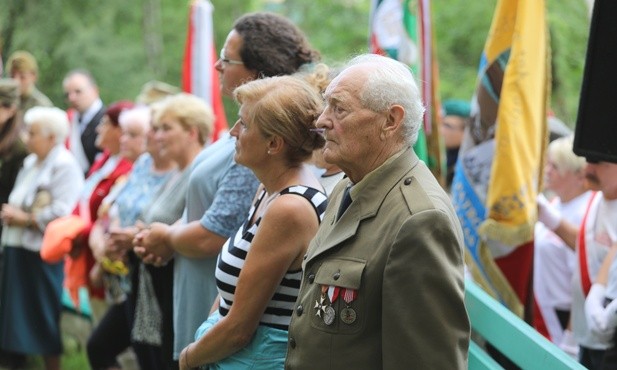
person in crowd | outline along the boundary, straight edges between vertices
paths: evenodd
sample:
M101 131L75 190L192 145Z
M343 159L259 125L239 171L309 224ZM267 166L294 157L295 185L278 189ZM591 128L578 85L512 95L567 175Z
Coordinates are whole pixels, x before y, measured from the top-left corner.
M317 121L317 127L325 129L324 159L341 167L347 176L334 189L323 221L304 258L302 282L289 327L288 353L285 366L294 369L337 368L369 369L394 368L433 368L466 369L470 327L464 303L463 258L463 237L461 228L448 196L428 169L413 152L424 110L417 85L408 67L390 58L370 54L357 56L331 82L325 92L326 108ZM341 355L341 348L354 348L353 355ZM400 343L405 343L405 351L400 350Z
M592 286L596 281L600 268L610 249L617 241L617 182L617 164L598 160L593 157L586 157L587 164L584 170L586 180L590 188L597 191L590 197L581 225L576 225L568 221L548 203L538 202L539 212L551 216L538 218L571 247L576 247L576 264L572 281L572 306L571 313L574 338L579 345L579 360L581 364L589 369L602 369L606 350L612 346L611 336L591 329L586 318L585 307L585 299L587 295L597 295L597 288L592 292ZM605 293L609 299L617 298L616 289L612 288Z
M12 79L3 79L0 79L0 204L7 203L9 195L13 188L15 180L24 160L28 153L20 135L22 128L22 118L18 114L20 99L19 84ZM7 353L0 349L0 366L16 367L25 361L25 356L17 354ZM2 279L3 253L2 248L0 248L0 287L2 286L1 279ZM2 232L2 223L0 223L0 236Z
M120 368L118 356L131 346L130 333L133 318L134 302L127 301L136 280L138 259L132 254L132 241L138 230L135 225L140 214L171 176L176 167L174 162L166 156L161 155L160 145L155 140L156 133L160 128L156 121L151 120L151 108L143 106L122 112L119 118L122 134L120 141L120 155L129 157L142 151L144 143L146 152L137 159L126 182L108 195L103 202L106 211L97 219L90 237L90 244L97 260L102 268L108 289L107 294L110 307L89 337L87 347L88 358L92 369L109 369ZM137 360L156 356L157 347L135 343L133 350L138 353ZM140 363L140 368L147 368L148 362Z
M97 84L93 76L89 71L82 69L77 69L69 72L63 80L63 86L65 97L71 109L71 131L69 139L69 147L71 151L77 158L84 172L87 173L94 162L100 150L95 143L97 135L97 127L102 121L105 111L105 106L100 98Z
M17 113L19 108L20 96L18 83L11 79L0 79L0 204L6 203L24 159L28 154L20 135L22 124L21 120ZM2 226L0 223L0 234L2 231ZM0 257L2 253L0 249Z
M345 175L341 168L334 164L326 162L323 158L322 151L323 148L317 148L313 154L310 163L319 170L319 180L328 196L330 195L334 187ZM317 87L322 94L324 93L329 83L336 74L336 70L332 70L325 64L319 62L312 71L303 71L298 73L298 75ZM318 131L322 131L322 129L318 129Z
M227 37L215 67L219 72L221 79L221 91L223 95L230 96L235 88L245 82L264 77L293 74L302 68L317 61L320 57L318 52L312 48L303 32L289 20L276 14L264 12L246 14L237 20Z
M133 103L129 101L120 101L110 105L96 129L97 134L95 145L103 152L92 166L86 178L84 188L80 194L78 203L73 210L72 215L77 217L83 221L83 226L78 234L73 238L71 249L66 254L64 270L65 272L64 287L70 299L63 301L66 311L62 321L64 331L70 336L75 338L85 347L87 338L91 330L91 323L98 321L106 308L104 301L104 290L92 283L89 274L95 263L89 243L89 236L93 226L98 217L98 212L103 200L113 187L125 181L127 174L132 170L132 162L137 158L125 158L120 155L120 138L122 131L119 125L119 117L122 111L133 108Z
M242 223L258 185L258 181L250 170L234 161L235 138L226 135L204 149L194 162L189 181L184 221L173 226L153 223L149 230L144 230L144 237L135 248L165 262L174 255L174 358L178 361L181 350L194 340L195 330L209 317L208 309L218 294L214 277L217 256L226 240L233 236ZM279 15L266 12L245 14L237 20L228 35L215 68L219 71L222 94L229 96L234 89L244 83L257 78L289 74L305 68L319 60L319 53L311 47L305 35L289 20Z
M303 256L320 223L327 202L320 183L304 163L316 148L323 146L324 138L315 129L315 121L322 109L323 101L317 89L298 77L282 76L253 81L238 87L233 94L240 105L239 118L230 133L237 139L235 161L251 169L262 184L258 190L244 225L239 228L235 236L227 241L218 258L216 277L220 298L215 301L211 315L197 331L196 341L185 348L180 357L180 369L186 369L205 364L222 369L232 369L242 365L248 368L263 369L282 368L285 359L288 325L302 274L301 265Z
M136 98L136 103L140 104L149 105L158 102L166 97L180 93L181 89L175 86L168 84L164 82L155 80L152 80L145 83L142 87L139 93Z
M328 196L332 193L332 191L336 185L345 175L342 169L335 164L327 163L323 158L322 147L315 150L312 156L311 161L316 167L323 170L319 177L319 180L325 191Z
M37 61L31 53L23 50L18 50L11 54L7 60L6 69L10 77L14 79L19 83L20 89L20 99L19 111L22 116L29 109L35 106L46 106L50 107L54 105L49 98L37 89L36 85L39 71Z
M136 274L137 259L131 252L133 236L139 231L135 226L139 214L175 171L175 163L167 157L161 155L160 147L153 138L158 127L155 123L151 128L151 115L149 107L141 106L123 112L118 119L123 132L120 138L120 155L127 157L139 156L135 162L126 182L116 188L103 200L103 204L99 209L99 216L90 235L90 245L97 262L95 270L98 280L102 280L106 288L106 298L109 303L109 308L88 339L87 351L91 369L103 369L126 368L126 359L118 357L130 347L130 329L132 321L132 313L126 300L130 294ZM135 344L134 352L140 353L137 359L156 355L156 348L144 345ZM146 368L148 363L141 363L140 368ZM146 153L139 155L145 148ZM125 363L120 366L123 359Z
M203 148L213 128L214 116L211 109L199 98L193 95L182 93L165 99L155 111L155 119L160 126L155 138L161 145L161 154L167 156L177 164L178 171L165 185L150 204L144 210L138 219L146 225L156 223L170 225L178 221L181 217L184 209L192 163ZM133 342L160 346L158 357L152 360L147 369L158 369L177 368L178 364L173 355L173 319L174 315L173 298L174 268L174 263L169 263L160 267L142 264L139 265L138 285L132 289L135 296L135 316L131 334ZM136 241L142 240L149 229L146 228L135 236ZM187 310L181 308L181 315L186 314ZM196 279L190 283L196 285Z
M138 258L132 252L132 240L139 230L135 225L140 214L174 173L177 164L168 157L162 155L159 143L155 140L155 136L160 127L152 118L152 113L161 99L179 93L179 89L155 80L145 85L136 100L142 105L122 113L119 119L122 130L120 141L120 153L139 151L143 142L143 134L147 135L146 142L146 152L136 161L126 182L116 188L104 199L102 209L90 237L90 243L101 268L96 270L102 277L107 289L107 300L111 305L88 339L87 348L89 362L92 369L135 368L147 368L153 359L159 359L159 347L141 343L131 343L130 331L133 321L135 302L135 296L131 294L132 288L138 286L137 275Z
M550 230L558 225L551 224L550 214L539 212L540 222L536 224L534 236L534 256L533 289L535 298L539 311L534 316L534 327L556 344L573 355L578 352L578 347L569 328L571 303L571 283L574 267L576 263L574 250ZM572 150L573 142L572 136L557 139L550 143L547 153L547 161L545 167L545 189L555 195L551 203L553 209L574 225L580 225L591 194L587 189L584 173L585 159L574 154ZM543 195L539 197L539 202L548 203Z
M617 243L613 243L610 248L601 266L590 291L585 301L585 313L588 325L591 331L604 338L609 338L610 345L604 354L600 368L604 370L608 370L617 368L617 349L614 344L617 343L617 298L617 265L615 257L617 254Z
M447 169L446 182L448 188L451 186L454 175L455 166L458 158L458 153L462 142L464 131L470 116L470 104L468 101L452 99L444 101L442 105L443 113L443 117L441 123L441 132L443 137L446 150Z
M76 202L84 184L83 175L76 159L62 146L70 128L65 112L55 107L34 107L27 111L24 118L27 129L26 145L31 154L25 159L7 203L2 204L0 218L4 226L1 239L5 257L0 300L0 349L30 355L43 355L45 368L49 370L60 369L60 358L62 347L59 323L60 318L63 270L63 262L50 264L43 261L39 253L46 225L53 220L70 213Z

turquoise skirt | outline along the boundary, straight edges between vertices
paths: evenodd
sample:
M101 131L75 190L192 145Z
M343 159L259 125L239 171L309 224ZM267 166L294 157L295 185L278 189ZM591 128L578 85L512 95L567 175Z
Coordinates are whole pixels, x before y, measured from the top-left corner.
M229 370L252 369L256 370L261 369L267 370L276 369L283 369L286 355L288 339L288 332L284 330L273 328L267 326L259 325L251 341L247 346L230 356L215 363L206 365L201 367L202 369L213 370ZM195 338L197 340L207 333L221 318L218 310L211 314L208 318L196 331Z

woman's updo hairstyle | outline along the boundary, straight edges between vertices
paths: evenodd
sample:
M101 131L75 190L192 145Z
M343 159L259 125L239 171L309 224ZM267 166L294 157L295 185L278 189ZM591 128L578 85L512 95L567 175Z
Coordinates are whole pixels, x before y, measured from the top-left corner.
M246 112L248 121L258 127L265 137L278 136L282 138L288 146L287 159L291 166L299 165L310 157L315 149L323 147L325 140L322 135L314 130L316 121L323 109L323 100L318 88L312 85L303 78L292 76L279 76L255 80L240 86L234 90L234 98L239 104L253 103L252 109Z

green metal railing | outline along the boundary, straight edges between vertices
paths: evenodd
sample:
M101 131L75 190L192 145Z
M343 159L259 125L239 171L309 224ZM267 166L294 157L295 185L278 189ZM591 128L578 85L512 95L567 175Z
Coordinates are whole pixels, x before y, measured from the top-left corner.
M544 370L549 369L554 370L579 369L584 370L585 368L548 340L493 298L472 281L467 280L465 300L472 327L474 331L522 369L527 370ZM480 369L502 369L502 367L485 352L481 345L472 341L469 350L469 369L475 370Z

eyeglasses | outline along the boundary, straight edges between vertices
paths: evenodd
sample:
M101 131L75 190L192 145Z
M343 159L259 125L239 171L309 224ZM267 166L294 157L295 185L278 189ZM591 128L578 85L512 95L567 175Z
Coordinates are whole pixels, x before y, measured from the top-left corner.
M229 65L242 65L245 64L241 61L225 58L225 48L222 48L220 52L219 60L224 64Z

